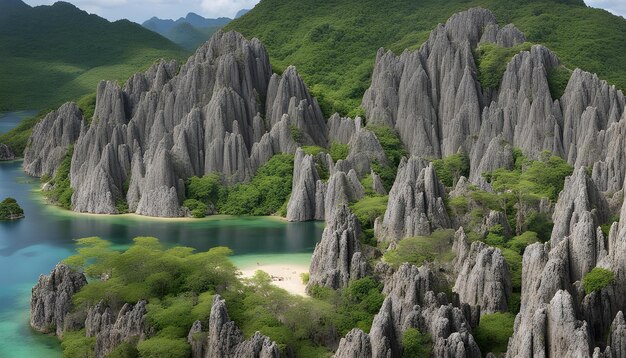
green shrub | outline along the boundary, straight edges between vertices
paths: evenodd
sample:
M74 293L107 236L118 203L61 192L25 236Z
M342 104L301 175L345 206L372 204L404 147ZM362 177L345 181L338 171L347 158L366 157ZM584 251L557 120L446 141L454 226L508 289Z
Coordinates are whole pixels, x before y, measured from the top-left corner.
M94 351L96 341L96 337L85 337L85 329L82 330L65 332L61 342L61 346L63 350L63 358L95 358Z
M91 123L95 112L96 98L96 93L92 93L84 96L79 99L76 103L81 110L85 119L89 123Z
M191 213L194 218L204 218L206 215L208 208L207 204L206 204L195 199L188 199L184 201L183 206L188 208L191 212Z
M480 45L476 51L476 59L479 75L479 80L482 86L486 88L498 88L502 79L508 63L517 53L524 51L529 51L532 45L528 42L512 47L504 47L491 43L484 43Z
M434 160L433 164L438 177L446 187L454 187L461 176L469 177L470 165L469 158L466 154L458 153L442 159Z
M290 127L290 131L292 139L297 143L301 143L303 139L303 136L301 131L297 126L292 124Z
M164 357L177 358L185 358L191 355L191 347L184 338L174 339L162 337L153 337L138 343L137 347L140 357L145 358L160 358Z
M571 71L564 66L563 65L553 68L548 71L548 84L552 99L556 100L560 98L564 93L572 73Z
M423 334L418 330L414 328L408 328L403 334L402 341L403 353L403 357L410 358L427 358L431 357L432 351L431 347L432 343L430 338L428 334Z
M119 214L123 214L128 213L129 210L128 205L125 199L121 198L117 200L116 205L116 209Z
M539 242L538 235L534 232L530 231L526 231L520 235L513 238L506 245L512 250L522 255L526 247L534 243Z
M139 358L139 352L135 346L127 342L124 342L119 345L110 353L105 358Z
M384 255L384 261L397 268L405 262L420 266L426 262L432 262L436 260L441 261L449 261L454 256L451 256L451 241L454 234L452 230L437 230L432 235L427 237L423 236L419 236L400 240L396 249L387 251Z
M373 228L375 219L384 214L386 210L388 201L388 196L368 196L355 203L351 204L350 207L360 223L363 230Z
M349 153L349 148L348 144L343 144L335 142L333 142L330 147L330 154L334 162L335 161L342 160L346 159Z
M458 216L460 216L464 215L468 212L469 206L469 202L467 198L463 196L456 196L458 197L450 198L448 201L448 206L450 209L453 215Z
M59 167L58 167L54 177L50 183L53 187L52 190L44 192L44 194L49 200L63 208L69 210L71 209L71 199L74 191L71 187L70 179L71 161L74 148L73 145L68 147L66 154Z
M524 223L524 229L535 233L539 241L545 242L549 240L551 236L552 230L554 225L552 222L551 217L544 213L538 212L531 212L526 219Z
M618 215L613 215L609 220L607 223L601 225L601 229L606 238L607 237L608 237L611 226L616 222L619 222L620 218Z
M509 271L511 276L511 281L513 292L521 292L522 278L522 256L516 251L506 248L500 248L503 256L509 267Z
M613 272L603 268L597 267L593 269L583 277L582 283L586 294L599 291L605 287L614 283L615 279Z
M209 174L202 177L193 177L189 179L186 184L186 195L188 199L194 199L207 205L216 204L222 196L224 191L219 174L212 173L214 174Z
M326 149L323 148L318 146L303 146L302 149L307 155L311 155L315 156L321 153L326 152Z
M493 353L497 356L507 351L508 339L512 336L514 323L515 319L515 315L510 313L495 313L481 316L479 325L474 332L474 337L483 354Z
M388 126L368 126L368 129L374 132L381 145L390 164L385 166L377 162L372 163L372 168L381 178L386 189L390 190L394 182L398 166L402 158L407 156L408 154L395 129Z
M219 204L219 212L231 215L271 215L278 212L288 198L291 192L294 160L293 155L285 154L280 154L274 156L264 165L258 170L254 178L248 183L236 185L229 189L227 194L225 194Z

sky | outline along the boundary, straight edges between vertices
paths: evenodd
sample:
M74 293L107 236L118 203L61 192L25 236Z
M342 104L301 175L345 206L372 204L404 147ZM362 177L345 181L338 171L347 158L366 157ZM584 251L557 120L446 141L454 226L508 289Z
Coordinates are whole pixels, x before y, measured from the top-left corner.
M65 0L88 12L96 14L112 21L124 18L140 23L154 16L165 19L169 18L176 19L184 16L189 12L194 12L208 18L223 17L229 17L233 18L240 9L252 8L260 0ZM588 6L606 9L614 14L626 17L626 0L584 0ZM24 0L31 6L52 4L57 0Z
M194 12L207 18L228 17L233 18L238 11L242 9L251 9L260 0L62 0L71 3L79 8L88 12L93 13L112 21L125 18L138 23L141 23L154 16L165 19L176 19L180 17L184 17L188 12ZM52 4L59 0L22 0L26 3L32 6Z

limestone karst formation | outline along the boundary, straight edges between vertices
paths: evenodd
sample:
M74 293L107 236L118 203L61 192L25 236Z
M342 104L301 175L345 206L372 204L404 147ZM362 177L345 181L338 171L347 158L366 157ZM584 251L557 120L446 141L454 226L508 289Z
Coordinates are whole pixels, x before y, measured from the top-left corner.
M223 174L225 182L234 183L249 180L258 168L276 153L294 153L298 145L328 146L326 124L316 100L311 95L293 67L287 68L282 75L272 74L267 54L262 44L256 39L249 41L236 32L218 32L183 65L161 61L146 72L136 74L127 81L123 88L117 83L104 81L98 86L95 110L91 125L87 125L76 105L66 104L51 114L35 129L25 156L24 166L28 173L37 176L54 173L69 145L75 145L71 168L72 207L75 211L94 213L117 213L116 202L125 201L132 212L150 216L180 216L180 204L184 195L184 179L215 172ZM45 131L54 127L53 135Z
M290 153L295 155L291 195L285 209L288 221L326 220L327 226L313 254L308 285L337 289L348 287L350 282L370 275L384 283L384 301L368 333L356 327L340 340L334 357L402 357L402 335L412 327L431 336L435 357L480 357L482 353L472 334L482 315L508 311L513 293L511 271L503 250L468 238L462 227L472 218L451 215L445 200L469 196L473 185L490 190L483 173L515 166L514 147L533 159L548 151L567 160L575 168L554 206L545 203L554 225L549 242L531 244L516 254L522 255L521 304L506 353L507 357L562 356L626 357L626 243L626 203L621 205L620 221L612 224L607 234L602 229L623 201L626 167L624 136L626 98L621 91L580 68L573 70L563 94L558 99L550 89L550 73L563 66L554 52L538 44L512 57L497 88L486 88L479 82L474 51L482 42L511 48L527 41L513 25L499 26L493 13L477 7L457 14L433 30L427 42L417 50L396 54L379 50L370 85L362 100L365 118L343 118L337 113L327 120L293 66L280 75L272 74L266 50L258 40L246 40L236 32L218 32L180 68L176 63L162 61L144 73L136 74L122 87L112 82L102 82L98 89L95 113L89 125L75 104L67 104L49 115L36 127L25 155L24 169L33 176L53 175L71 144L74 148L71 166L72 208L85 213L116 213L120 199L137 215L180 217L186 178L219 172L227 185L247 181L276 153ZM90 309L85 322L66 322L73 294L87 281L59 266L52 272L60 281L42 277L33 294L33 327L44 331L54 326L58 336L66 325L85 326L87 335L96 337L96 356L101 357L120 343L150 333L144 321L145 301L116 310L101 303ZM448 228L457 231L450 243L456 256L448 266L403 264L394 269L383 262L374 267L363 242L360 223L349 205L365 197L368 191L388 196L387 209L375 222L374 231L381 247L393 248L404 239ZM281 355L274 341L258 333L247 341L228 315L224 301L216 294L207 328L198 320L190 329L188 339L194 357L276 357ZM388 193L375 167L392 164L371 125L386 125L395 128L409 155L400 161L393 185ZM470 175L459 179L449 191L443 185L431 160L459 153L469 157ZM483 237L498 224L506 237L514 235L505 213L490 209L479 213L475 233ZM581 280L596 267L612 271L615 282L593 292L586 292ZM329 153L309 154L303 146L318 146L328 150L333 142L348 146L347 157L335 161ZM372 180L370 189L362 182L369 175ZM469 211L478 204L468 199Z

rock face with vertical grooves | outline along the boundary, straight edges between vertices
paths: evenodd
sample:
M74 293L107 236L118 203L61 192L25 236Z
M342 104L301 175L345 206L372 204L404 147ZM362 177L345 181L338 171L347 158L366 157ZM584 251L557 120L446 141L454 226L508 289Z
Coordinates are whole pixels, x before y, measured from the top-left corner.
M287 209L287 220L292 221L307 221L316 219L316 188L319 176L315 167L314 159L312 155L306 155L302 149L298 149L294 161L294 170L292 192Z
M310 94L294 67L287 68L282 75L272 74L268 56L262 44L256 39L248 41L239 33L219 31L179 68L178 63L161 61L145 72L133 75L122 88L117 83L104 81L98 85L94 118L90 127L83 124L82 115L74 104L66 104L43 121L33 134L25 168L34 175L51 174L64 154L68 145L76 142L71 168L72 208L80 212L116 214L120 203L126 203L131 211L141 215L165 217L181 216L180 204L185 196L185 178L219 172L225 184L233 184L250 180L258 168L277 153L294 153L299 145L328 146L328 130L317 101ZM55 128L54 136L43 141L41 131ZM44 162L42 158L50 158L50 163Z
M119 312L114 322L103 326L100 331L94 334L96 338L96 343L94 353L96 358L102 358L114 350L116 347L124 342L131 342L136 340L140 341L146 339L148 331L147 311L146 307L147 303L144 299L133 305L126 303ZM106 320L102 316L101 321ZM107 314L106 310L103 315Z
M24 153L24 169L27 174L38 177L46 175L52 177L61 163L66 153L69 146L75 143L82 131L86 130L87 124L81 111L75 103L71 102L63 105L57 110L50 113L40 122L34 127L26 149Z
M509 267L500 250L489 246L479 241L469 243L461 227L456 233L453 249L456 255L453 265L459 270L453 291L459 294L459 300L472 306L481 306L481 314L488 314L498 312L506 312L508 308L507 304L512 292L512 288Z
M332 214L322 235L322 239L316 246L309 269L310 277L307 288L317 285L334 289L346 287L351 280L355 280L365 277L367 270L367 261L361 250L359 239L361 232L360 224L355 216L346 205L340 205Z
M540 45L533 46L527 51L521 51L510 60L500 82L495 89L485 88L479 81L472 51L481 43L493 43L506 47L512 47L525 41L524 35L512 25L499 27L493 14L486 9L474 8L455 15L432 31L428 41L417 51L405 51L399 56L381 49L378 53L370 87L366 92L362 101L369 123L395 127L411 155L428 158L442 158L461 151L471 158L471 182L480 185L482 173L501 167L508 167L512 164L511 147L519 147L528 157L537 158L545 149L562 157L576 167L594 167L594 179L601 191L617 192L623 185L626 165L623 144L625 99L622 92L596 76L578 69L574 70L562 98L553 98L549 86L550 73L561 66L559 59L552 51Z
M374 318L370 332L366 334L358 329L352 330L340 343L335 357L402 357L402 335L409 328L416 328L420 331L431 335L434 345L434 354L438 357L481 357L481 352L471 334L470 320L465 316L465 312L471 311L467 305L464 310L447 302L445 294L435 294L433 290L437 289L438 283L433 273L426 267L418 268L409 264L404 264L391 276L385 282L384 292L387 296L379 312ZM459 352L465 353L459 356Z
M409 159L403 158L400 164L396 179L389 193L389 199L388 206L383 219L381 231L377 237L389 240L397 240L418 235L429 235L434 229L451 227L451 221L445 208L444 201L445 191L435 172L433 165L415 157Z
M73 295L78 292L81 288L87 284L87 280L83 274L75 271L63 264L58 264L51 272L49 276L41 275L37 284L33 287L31 297L31 312L30 323L31 327L38 331L45 333L53 333L60 337L63 333L64 327L64 322L66 317L73 307L72 300Z
M7 145L0 143L0 161L10 161L15 159L16 158L14 153L13 152Z
M205 353L205 357L216 358L242 357L259 358L280 358L280 352L277 344L266 337L257 332L249 339L245 341L242 333L233 321L229 318L225 303L221 296L217 295L214 298L209 319L208 334L206 341L206 346L202 349ZM192 335L192 331L198 335L201 331L201 325L196 322L189 333ZM194 349L194 355L198 351Z

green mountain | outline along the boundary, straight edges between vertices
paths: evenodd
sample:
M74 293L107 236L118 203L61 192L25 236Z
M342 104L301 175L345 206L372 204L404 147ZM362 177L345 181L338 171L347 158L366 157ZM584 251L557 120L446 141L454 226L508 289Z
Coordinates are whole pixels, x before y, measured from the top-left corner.
M195 50L198 46L209 39L212 34L222 27L229 23L232 19L223 17L214 19L205 18L195 13L189 13L186 17L182 17L175 21L170 19L161 19L154 17L144 22L142 26L163 36L187 50L191 51Z
M357 114L363 93L368 86L377 50L384 47L398 53L407 48L418 48L427 38L435 24L444 22L454 13L476 6L487 8L495 13L500 24L512 23L525 33L529 41L543 44L555 51L568 68L578 67L598 75L621 88L626 90L626 20L603 10L587 7L582 0L391 0L383 2L372 0L287 1L283 0L263 0L248 13L225 27L236 30L248 37L257 37L267 46L273 66L280 70L291 64L296 65L301 75L318 98L326 114L337 111L344 114Z
M51 6L31 7L18 0L0 0L0 97L0 110L43 108L56 106L65 101L77 98L93 91L98 82L103 79L125 80L134 73L146 68L159 58L182 58L186 56L186 52L168 40L136 24L126 20L117 21L112 23L95 15L91 15L68 3L58 2Z

